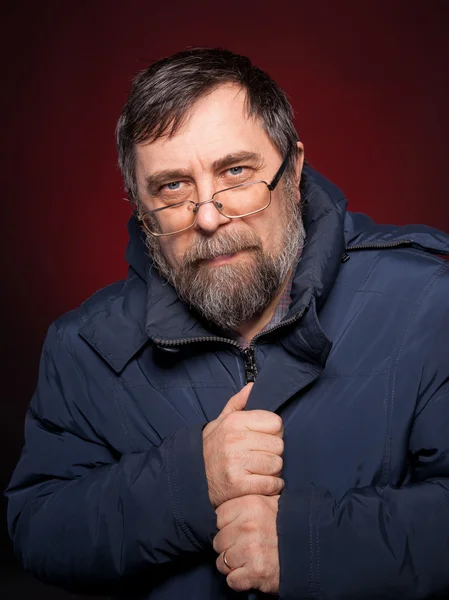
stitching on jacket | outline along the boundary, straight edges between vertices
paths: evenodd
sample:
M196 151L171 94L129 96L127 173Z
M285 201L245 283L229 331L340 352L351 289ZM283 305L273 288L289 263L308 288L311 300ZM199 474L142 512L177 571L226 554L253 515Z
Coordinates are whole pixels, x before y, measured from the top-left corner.
M334 288L338 286L344 288L348 289L356 293L365 293L376 294L384 296L388 298L399 299L406 303L413 305L415 303L408 298L397 294L392 294L384 292L386 291L376 290L365 289L359 288L355 288L345 283L341 282L335 282Z
M391 372L388 378L387 391L389 387L391 390L385 400L384 404L387 412L386 416L385 441L385 446L382 461L380 484L386 485L391 462L391 435L393 415L395 403L395 390L397 370L398 365L403 348L413 322L414 322L416 315L424 300L435 282L441 275L444 271L449 270L449 263L443 263L431 276L422 290L418 301L415 305L414 309L411 314L399 348L394 362L391 366ZM391 392L390 402L388 401ZM389 385L391 380L391 386Z
M188 530L186 531L184 523L178 519L176 507L178 506L177 498L175 498L175 494L173 493L174 479L175 468L174 463L174 458L170 456L167 448L165 448L165 461L167 474L168 484L168 489L170 501L172 508L174 519L176 524L179 528L182 533L191 541ZM171 441L173 456L174 454L174 437ZM171 458L173 458L173 463L171 466Z
M156 382L152 382L154 389L158 390L162 390L174 388L197 389L218 389L229 388L229 384L222 382L213 382L191 381L185 381L177 382L171 381L173 382L166 382L158 385Z
M116 394L117 385L114 382L111 386L113 401L116 408L119 419L126 437L131 440L130 441L131 446L134 451L140 450L139 445L133 431L133 428L129 420L128 416Z
M386 485L388 478L388 471L390 463L389 453L390 451L390 445L388 442L389 429L388 416L389 393L391 381L390 377L391 371L391 366L393 358L393 353L389 360L389 365L385 379L383 403L384 413L384 423L383 446L381 461L381 470L379 480L379 486Z
M90 398L90 394L89 394L83 377L81 376L82 374L77 364L74 359L72 354L66 346L63 340L59 330L55 323L50 327L54 327L58 341L69 357L71 362L73 365L78 375L79 380L83 388L86 395L86 398ZM52 354L54 352L49 352Z
M310 495L309 508L309 552L310 556L309 563L309 586L308 584L309 591L309 595L312 596L313 592L313 528L312 523L313 505L315 492L315 488L312 486Z
M83 374L76 361L71 351L68 349L63 340L59 329L55 322L50 326L49 332L53 327L56 334L56 337L61 347L66 353L77 374L79 380L84 392L86 399L92 407L96 407L86 385L85 380ZM59 349L52 347L48 349L50 354L54 356ZM94 432L97 437L99 437L99 432L95 429L93 429L93 425L89 421L89 425ZM73 404L79 409L78 403ZM103 435L101 431L101 437Z
M335 366L327 367L320 376L320 379L326 380L327 379L339 379L346 378L367 377L383 375L388 373L389 367L379 368L375 370L371 371L363 371L363 370L351 372L347 372L339 370ZM391 356L392 355L388 355L385 360L390 360ZM325 372L327 368L330 372Z
M168 490L169 496L174 518L176 524L179 528L187 537L189 540L189 535L185 532L183 523L179 521L176 512L176 504L173 492L172 487L174 483L173 479L174 465L171 468L170 463L171 462L169 453L167 449L168 448L164 448L165 459L166 471L167 472ZM172 437L171 443L174 447L174 439Z
M175 519L179 526L181 530L186 536L190 542L198 549L203 549L202 545L199 543L187 523L181 508L181 505L179 499L179 492L176 479L177 475L176 467L175 452L175 444L176 438L174 435L172 442L173 452L172 478L175 494L174 500L176 501L176 505L181 521L179 521L175 514Z
M315 522L316 549L316 594L318 598L320 595L319 591L320 589L320 540L318 520L319 508L319 496L317 492L316 512L315 517L316 524Z

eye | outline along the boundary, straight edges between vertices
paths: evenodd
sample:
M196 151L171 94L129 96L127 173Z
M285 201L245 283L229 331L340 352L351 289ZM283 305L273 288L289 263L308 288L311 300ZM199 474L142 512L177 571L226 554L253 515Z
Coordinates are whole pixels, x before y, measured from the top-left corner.
M179 181L174 181L176 182L171 182L164 185L163 185L161 189L165 189L163 188L173 191L175 191L180 189L181 182Z
M232 175L240 175L243 173L244 167L242 166L236 166L231 168L230 167L229 171L231 174Z

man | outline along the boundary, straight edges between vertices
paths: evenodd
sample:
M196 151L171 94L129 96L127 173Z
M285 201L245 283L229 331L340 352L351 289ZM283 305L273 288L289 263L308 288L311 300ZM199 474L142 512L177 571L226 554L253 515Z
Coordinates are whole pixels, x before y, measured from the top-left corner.
M9 528L23 566L40 579L71 590L133 598L232 598L235 590L252 599L268 593L284 598L435 598L449 594L449 263L434 255L449 254L449 236L423 226L377 226L368 217L346 213L346 201L338 189L304 163L304 151L292 124L292 111L280 87L245 58L220 49L192 49L157 62L137 77L117 128L119 160L135 215L129 223L128 278L103 290L51 326L44 348L38 386L27 416L25 449L9 486Z

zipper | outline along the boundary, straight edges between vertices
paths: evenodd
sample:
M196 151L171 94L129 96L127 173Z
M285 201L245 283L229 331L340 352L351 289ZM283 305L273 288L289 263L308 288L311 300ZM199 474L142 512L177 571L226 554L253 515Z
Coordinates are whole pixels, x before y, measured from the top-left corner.
M355 250L374 249L387 249L402 246L412 245L415 242L412 240L400 240L400 241L389 243L391 244L363 244L351 246L348 246L344 249L347 251ZM441 256L449 254L449 252L445 250L437 250L430 248L422 248L430 253ZM342 262L346 262L349 258L349 255L345 253L343 256Z
M156 338L152 339L157 345L165 347L171 347L195 343L209 342L224 343L232 346L238 348L245 361L245 383L254 382L258 374L255 353L255 344L258 338L290 325L294 323L302 317L305 311L305 307L303 309L290 318L269 329L254 336L247 348L243 348L241 345L234 341L224 337L208 336L189 338L183 338L175 340L167 340Z
M273 327L256 335L252 339L248 348L243 351L245 360L245 383L254 382L257 375L257 366L255 356L255 344L258 338L289 325L301 318L304 313L305 309L303 309L286 321L284 321Z
M401 246L409 245L413 243L411 240L400 240L402 241L393 242L389 244L363 244L351 246L348 246L344 249L347 251L355 250L376 249L386 249L393 248ZM341 262L344 263L350 259L350 255L346 252L342 256Z
M245 384L248 384L250 382L255 382L257 374L257 367L255 357L254 347L250 345L244 352L245 362Z
M204 337L185 338L174 340L166 340L157 338L153 338L153 340L157 345L169 347L174 346L180 345L184 345L188 343L209 342L214 342L227 343L232 345L243 351L245 350L236 342L227 338L212 336L202 336Z
M347 246L345 249L348 251L356 250L373 249L386 249L413 244L413 240L401 240L396 242L392 242L388 244L362 244L351 246Z

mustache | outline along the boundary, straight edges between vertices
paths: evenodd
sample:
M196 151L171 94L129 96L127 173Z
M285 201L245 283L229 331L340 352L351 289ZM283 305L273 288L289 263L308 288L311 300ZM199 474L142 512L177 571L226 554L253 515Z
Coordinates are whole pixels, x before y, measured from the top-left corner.
M246 232L239 232L215 234L211 237L200 237L187 249L183 261L184 265L196 265L201 261L215 258L222 255L230 255L244 250L251 251L262 251L262 244L258 235L252 231Z

